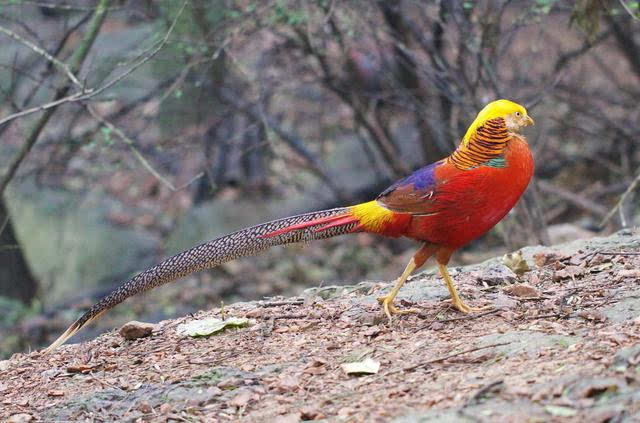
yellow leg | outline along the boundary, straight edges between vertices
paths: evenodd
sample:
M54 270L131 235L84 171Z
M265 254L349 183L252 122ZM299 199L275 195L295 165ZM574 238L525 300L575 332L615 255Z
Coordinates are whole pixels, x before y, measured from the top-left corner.
M379 303L383 306L385 313L391 322L392 314L403 314L416 313L419 311L414 309L400 310L396 309L393 302L400 289L411 274L417 267L413 257L409 262L401 276L397 279L393 288L390 293L377 299Z
M473 307L469 306L462 301L458 294L458 293L448 272L446 265L438 262L438 266L441 274L446 283L451 296L451 301L453 306L460 311L464 313L476 312L490 310L494 307L489 306L485 307Z
M393 304L393 301L401 288L413 271L421 267L429 257L433 255L437 250L436 246L429 244L424 244L414 255L407 265L401 276L397 279L393 288L389 294L378 298L378 302L382 305L386 314L390 321L393 314L406 314L419 312L419 310L412 309L402 310L397 310Z

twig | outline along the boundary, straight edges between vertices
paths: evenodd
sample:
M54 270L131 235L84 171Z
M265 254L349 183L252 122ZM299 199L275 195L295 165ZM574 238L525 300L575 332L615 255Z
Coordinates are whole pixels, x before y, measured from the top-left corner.
M640 252L620 252L602 251L597 253L604 255L614 255L629 256L633 256L640 255Z
M496 387L504 384L504 380L500 379L489 383L481 388L464 404L462 408L466 407L473 404L478 403L480 399Z
M503 310L502 308L496 308L492 310L477 314L469 315L442 320L438 320L437 322L442 323L446 323L454 321L469 320L471 320L479 318L488 315L496 313Z
M619 0L619 2L621 5L625 10L634 20L639 21L640 19L630 8L626 3L624 0Z
M257 304L261 307L276 307L286 305L300 305L304 304L304 300L295 300L291 301L276 301L261 303Z
M167 179L158 172L153 167L137 148L134 141L130 138L121 130L112 123L98 114L98 113L91 105L87 104L86 108L93 117L117 135L121 140L126 143L140 163L157 179L163 184L167 186L172 191L177 191L177 188Z
M319 319L309 319L309 315L307 314L285 314L287 315L273 316L273 320L288 319L293 319L312 320L321 320Z
M617 203L604 217L601 221L598 226L601 228L606 224L625 201L627 196L640 184L640 172L638 174L626 190L621 196ZM626 226L624 220L623 216L623 226Z
M44 57L62 70L73 83L78 87L82 88L82 84L80 82L71 70L69 65L63 62L52 56L46 51L40 47L33 43L25 39L19 35L8 29L0 25L0 32L1 32L18 42L26 46L36 53Z
M433 359L427 361L419 364L392 371L386 374L386 376L397 373L402 372L408 372L416 370L420 368L426 367L432 364L438 363L447 360L451 358L485 349L507 345L512 342L502 342L483 346L470 348L462 351L450 354Z

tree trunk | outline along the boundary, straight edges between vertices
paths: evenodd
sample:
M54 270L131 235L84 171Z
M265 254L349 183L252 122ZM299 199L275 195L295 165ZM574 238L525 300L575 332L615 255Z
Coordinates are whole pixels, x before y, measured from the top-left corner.
M21 300L25 303L29 304L35 297L38 287L36 280L33 277L23 255L15 235L11 219L7 212L3 199L0 198L0 296L4 296Z

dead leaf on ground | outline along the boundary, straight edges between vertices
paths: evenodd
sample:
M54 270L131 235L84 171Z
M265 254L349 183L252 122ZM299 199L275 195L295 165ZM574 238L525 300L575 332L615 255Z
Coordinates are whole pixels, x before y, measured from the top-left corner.
M518 277L522 277L526 272L530 271L530 268L527 262L524 258L521 251L517 251L512 253L506 254L504 255L502 260L504 265L513 271Z
M606 317L604 314L597 310L580 310L582 311L578 312L578 316L586 320L588 320L598 322L602 322L606 321Z
M606 262L590 267L589 270L590 273L596 273L604 271L609 269L613 267L613 263L611 262Z
M543 267L551 264L556 262L564 260L570 257L568 255L553 251L546 251L538 253L533 256L535 265L538 267Z
M253 399L254 399L254 394L251 392L247 390L247 391L242 392L237 395L232 399L228 402L229 406L239 408L246 407L247 404Z
M621 279L626 278L633 278L640 279L640 269L626 269L618 272L617 277Z
M539 298L541 294L536 288L527 284L519 284L515 285L504 287L504 291L513 296L523 298Z
M568 278L575 279L576 276L580 276L584 274L585 269L577 266L567 266L563 269L559 270L555 272L554 277L554 281L557 281Z
M47 392L47 395L51 397L61 397L65 395L64 391L58 390L51 390Z
M302 420L317 420L324 419L325 417L322 413L317 407L311 406L303 406L300 410L300 416Z
M349 375L358 375L375 374L379 371L380 363L370 358L367 358L361 361L346 363L341 364L342 369Z
M95 365L79 364L75 365L67 366L66 371L69 373L81 373L85 374L90 372L90 371L96 367Z
M19 414L15 414L11 415L7 421L9 423L21 423L30 422L34 420L34 418L31 414L25 413L17 413Z

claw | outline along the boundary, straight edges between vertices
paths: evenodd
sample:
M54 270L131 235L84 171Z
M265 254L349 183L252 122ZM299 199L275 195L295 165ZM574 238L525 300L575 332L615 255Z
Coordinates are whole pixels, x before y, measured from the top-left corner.
M392 321L392 315L396 314L400 315L404 314L408 314L419 313L419 310L415 309L406 309L400 310L395 307L393 303L393 297L386 295L387 296L378 297L377 300L382 306L390 322Z
M473 307L466 304L461 300L455 302L452 298L444 301L451 303L451 306L461 312L466 314L470 313L487 311L495 309L492 305L480 307Z

